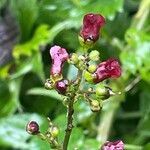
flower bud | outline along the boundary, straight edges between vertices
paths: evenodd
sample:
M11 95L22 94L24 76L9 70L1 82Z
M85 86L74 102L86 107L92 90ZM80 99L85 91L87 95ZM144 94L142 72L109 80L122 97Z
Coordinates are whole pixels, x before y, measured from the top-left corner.
M47 79L44 85L46 89L51 90L53 87L52 81L49 79Z
M90 107L91 111L96 112L97 112L101 109L100 104L100 102L96 100L92 100L90 103Z
M117 78L121 76L121 68L119 63L117 59L111 58L109 59L108 60L103 62L98 65L96 70L94 74L94 83L98 83L106 79L111 78Z
M104 17L102 15L98 14L88 13L90 14L87 14L84 16L82 30L81 28L80 35L83 38L85 42L88 41L96 42L98 40L99 36L99 32L101 27L104 25L105 21Z
M90 66L89 64L88 70L90 73L94 73L96 70L97 66L95 64L91 64Z
M58 91L59 94L61 94L65 95L67 88L69 83L68 80L64 79L66 80L63 80L57 81L55 86L57 91Z
M94 83L93 82L94 77L93 76L90 72L86 71L85 71L83 75L86 81L90 83Z
M26 129L26 131L30 134L35 135L39 133L39 124L38 126L37 122L33 121L31 121L27 124Z
M101 58L99 57L100 53L96 50L94 50L90 52L89 55L89 59L93 61L97 61Z
M111 142L107 141L107 142L103 144L100 150L124 150L124 144L121 140L117 140L119 141Z
M110 89L100 84L100 86L99 84L96 88L96 97L103 100L107 99L111 96L110 93Z
M72 53L70 57L69 62L72 64L77 64L79 60L78 57L78 55L76 53Z
M53 126L49 129L51 130L49 131L52 137L55 138L57 137L59 133L59 129L55 126Z

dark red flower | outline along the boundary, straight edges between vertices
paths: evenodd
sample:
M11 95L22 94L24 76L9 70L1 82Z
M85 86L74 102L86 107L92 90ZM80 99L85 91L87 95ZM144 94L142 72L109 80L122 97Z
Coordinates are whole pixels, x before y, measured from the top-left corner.
M109 141L105 143L104 144L101 148L101 150L123 150L124 148L124 144L121 140L117 140L119 141L109 142Z
M121 76L121 68L119 63L117 59L111 58L109 59L108 60L103 62L98 65L96 70L94 74L94 83L98 83L106 79L111 78L117 78Z
M69 58L69 54L67 53L66 49L62 48L58 46L53 46L52 48L51 46L50 53L52 60L51 75L60 74L61 74L62 68L62 66L67 59Z
M59 81L56 82L56 90L59 92L57 93L64 94L65 94L67 89L68 84L68 80L64 80L66 79Z
M31 121L27 124L26 129L26 131L30 134L34 135L39 133L39 124L38 126L37 122L33 121Z
M101 26L103 26L105 22L105 18L102 15L98 14L88 13L90 14L87 14L84 16L82 30L81 28L80 35L84 40L84 41L91 40L89 41L94 41L95 43L96 39L97 41L99 37L99 33Z

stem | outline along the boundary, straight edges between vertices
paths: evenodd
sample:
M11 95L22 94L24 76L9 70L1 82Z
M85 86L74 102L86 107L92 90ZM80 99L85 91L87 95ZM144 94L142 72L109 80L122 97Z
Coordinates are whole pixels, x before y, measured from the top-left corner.
M63 150L67 150L67 149L69 142L73 127L73 121L74 107L73 107L76 95L77 94L79 93L79 88L81 81L82 73L83 72L79 70L78 73L77 78L74 83L76 87L75 89L77 88L77 90L74 90L75 91L71 94L69 102L67 109L67 127L65 131L66 131L63 144Z
M65 131L66 131L65 138L64 136L63 150L67 150L68 145L71 134L73 127L73 116L74 110L73 106L73 102L70 98L70 102L68 106L67 122L67 127Z

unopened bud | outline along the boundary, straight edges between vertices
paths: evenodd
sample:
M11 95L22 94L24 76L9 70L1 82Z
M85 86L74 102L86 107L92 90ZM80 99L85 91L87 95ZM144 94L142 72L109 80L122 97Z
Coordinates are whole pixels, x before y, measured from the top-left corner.
M99 59L99 57L100 53L96 50L94 50L90 52L89 55L90 60L94 61L98 61Z
M90 103L90 107L91 111L96 112L97 112L101 109L100 104L100 102L96 100L92 100Z
M72 53L69 60L69 63L73 64L77 64L79 60L78 57L79 56L75 53Z
M94 73L96 70L97 66L95 64L91 64L90 66L89 64L88 70L90 73Z
M69 81L65 79L57 82L56 83L56 90L57 90L59 94L65 94L67 90L67 85L68 87Z
M26 131L30 134L35 135L39 133L39 124L38 126L37 122L33 121L31 121L27 124L26 129Z
M93 76L90 72L86 71L84 73L84 77L87 82L92 83L93 83Z
M56 138L57 137L59 133L59 129L55 126L52 126L50 129L51 136L54 138Z

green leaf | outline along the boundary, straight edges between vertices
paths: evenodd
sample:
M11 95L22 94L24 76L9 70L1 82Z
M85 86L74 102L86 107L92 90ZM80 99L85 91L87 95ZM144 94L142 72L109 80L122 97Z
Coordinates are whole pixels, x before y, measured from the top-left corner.
M89 150L94 150L100 148L100 144L97 140L93 139L86 139L84 142L84 143L81 147L80 149L82 150L91 149Z
M43 118L35 114L17 114L19 115L9 116L0 120L0 145L4 147L10 147L18 149L28 149L30 150L30 142L27 142L27 141L31 136L26 132L25 127L26 129L26 125L29 121L33 120L37 121L40 126L43 122ZM32 142L31 145L33 144Z
M33 89L29 89L27 92L27 94L32 95L38 95L47 96L57 100L61 100L60 101L62 100L61 94L60 96L55 90L47 90L43 88L31 88Z
M29 41L23 44L17 45L14 49L13 51L13 55L16 59L20 58L21 55L27 56L31 56L33 52L36 53L34 52L39 52L40 45L41 46L46 45L48 43L49 39L49 35L48 26L46 25L42 25L38 27L35 32L33 38Z
M12 12L14 13L19 23L20 28L21 32L21 37L22 41L25 41L30 37L32 29L33 29L33 26L38 16L38 4L37 0L30 0L30 2L27 0L12 0L11 2L10 0Z

